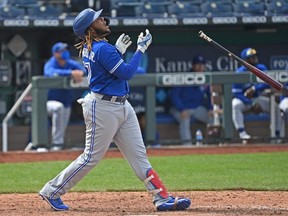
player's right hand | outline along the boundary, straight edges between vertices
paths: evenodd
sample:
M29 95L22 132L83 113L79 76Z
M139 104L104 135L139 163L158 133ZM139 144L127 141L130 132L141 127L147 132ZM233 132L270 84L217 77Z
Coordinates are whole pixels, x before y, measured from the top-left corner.
M255 87L253 86L249 88L244 92L244 95L248 98L253 98L255 91Z
M84 74L85 73L81 70L72 70L71 74L71 78L77 83L78 83L82 82Z
M152 36L147 28L145 31L146 35L144 36L143 32L140 33L138 37L137 44L137 50L139 50L143 53L147 50L148 46L152 43Z
M124 54L129 46L133 43L132 42L130 39L129 35L125 35L124 33L122 34L121 34L119 38L117 40L115 46L118 51L122 54Z

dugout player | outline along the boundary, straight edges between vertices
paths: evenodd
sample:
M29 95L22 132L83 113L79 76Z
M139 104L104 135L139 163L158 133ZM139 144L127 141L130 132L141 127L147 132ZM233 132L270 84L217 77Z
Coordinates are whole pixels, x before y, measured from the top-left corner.
M91 169L97 165L104 156L112 140L116 144L129 163L138 178L143 182L147 189L153 196L153 202L158 211L177 210L186 210L190 205L192 200L185 198L175 198L170 195L156 172L152 167L148 159L136 115L133 108L127 100L129 91L128 80L132 78L138 67L142 56L152 41L152 37L148 30L144 33L140 33L137 42L137 49L128 64L124 62L122 55L132 43L129 36L123 33L116 42L115 46L108 43L105 37L111 33L109 26L109 19L100 16L102 10L96 11L89 8L79 13L75 19L73 25L74 33L83 40L78 46L86 68L88 81L91 92L78 102L82 104L84 120L86 125L86 135L85 148L83 153L65 169L43 187L38 194L55 210L59 211L64 210L68 210L69 207L62 202L61 197L63 195L83 178Z
M51 140L52 144L51 150L55 151L63 149L64 145L64 138L66 129L69 122L71 110L72 100L72 90L64 89L50 89L48 93L47 110L48 115L51 116L52 120ZM68 76L72 78L76 83L81 82L85 73L85 67L81 64L74 60L70 58L70 53L68 49L68 44L61 42L56 42L52 47L52 57L45 63L44 68L44 76L51 77L64 76Z
M268 84L264 83L245 83L247 84L239 83L235 83L232 87L233 98L232 101L232 117L234 125L239 134L240 139L247 140L251 139L251 135L246 132L244 124L244 111L251 111L255 113L270 112L270 102L269 97L263 95L264 90L272 88ZM241 58L259 69L263 71L267 70L267 68L264 64L260 64L258 59L258 55L257 51L253 48L245 48L241 53ZM276 129L275 133L277 139L280 135L281 121L281 115L279 107L275 103L276 119ZM244 66L240 66L236 71L236 73L241 73L249 70Z
M213 113L213 108L211 102L210 86L205 84L205 85L186 86L174 87L171 90L171 98L173 106L172 113L179 123L179 132L181 140L183 145L190 146L192 145L192 137L190 128L191 116L200 122L207 124L211 123L211 117ZM206 59L201 55L195 55L192 60L192 72L205 72L205 67Z

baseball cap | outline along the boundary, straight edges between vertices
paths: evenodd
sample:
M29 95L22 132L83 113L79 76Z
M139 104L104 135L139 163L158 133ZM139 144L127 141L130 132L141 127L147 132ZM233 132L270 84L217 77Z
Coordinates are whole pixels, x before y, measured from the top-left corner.
M52 53L58 52L62 50L67 48L68 46L68 44L62 42L59 42L55 43L52 47Z
M201 55L197 55L193 57L192 64L199 64L200 63L205 64L206 62L205 58Z
M250 48L245 48L241 53L241 57L242 59L246 59L250 57L258 54L256 50L252 48L248 47Z
M73 30L76 36L81 37L79 38L84 39L86 29L99 17L103 9L102 9L98 11L94 11L93 9L89 8L82 10L76 17L74 20L73 25Z

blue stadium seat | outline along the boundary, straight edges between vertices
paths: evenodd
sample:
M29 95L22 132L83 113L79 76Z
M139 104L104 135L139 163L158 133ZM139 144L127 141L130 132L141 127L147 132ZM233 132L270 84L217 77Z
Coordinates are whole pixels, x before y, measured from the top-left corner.
M144 5L140 5L135 7L135 12L136 16L141 17L164 17L167 12L167 7L164 5L153 4L149 3L145 3Z
M12 5L19 7L24 7L37 6L39 5L39 1L37 0L8 0L8 2L11 6Z
M8 2L8 0L0 0L0 8L7 6Z
M58 18L61 14L62 13L61 9L55 7L51 5L49 5L43 6L45 5L38 7L31 7L27 9L27 13L29 17L33 18L42 17L49 17Z
M14 19L17 18L23 18L25 15L25 10L24 8L20 8L12 6L6 7L8 6L0 8L0 17L1 19L14 18Z
M174 1L168 0L142 0L142 2L152 4L162 5L166 5L166 6L172 3Z
M234 12L233 4L228 2L221 2L215 0L213 1L207 1L207 2L202 4L201 7L202 12L207 16L233 16L235 15Z
M111 0L111 3L110 8L112 17L116 17L114 16L121 17L126 17L124 16L132 17L130 16L134 17L135 15L135 7L141 5L145 4L144 3L139 1L140 0Z
M204 14L201 12L200 5L198 4L193 4L189 2L182 2L178 1L168 6L168 11L169 15L176 16L186 17L197 16L201 16Z
M260 1L238 1L238 2L234 4L234 9L235 13L239 16L245 16L261 15L265 15L266 9L265 3Z
M274 0L272 1L267 3L267 14L270 15L287 15L288 13L288 1L280 0Z

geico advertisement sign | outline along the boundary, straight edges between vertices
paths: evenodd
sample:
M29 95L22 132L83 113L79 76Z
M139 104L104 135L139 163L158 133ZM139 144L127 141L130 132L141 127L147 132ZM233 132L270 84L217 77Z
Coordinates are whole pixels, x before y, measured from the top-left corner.
M288 71L281 71L277 72L267 72L268 75L279 82L283 83L287 83L288 81ZM257 77L257 82L264 82L264 81Z
M206 78L204 74L198 74L194 73L196 74L173 74L159 75L158 81L159 79L159 84L164 85L198 85L205 84L206 82Z

